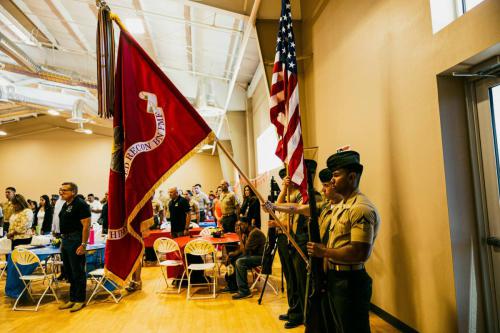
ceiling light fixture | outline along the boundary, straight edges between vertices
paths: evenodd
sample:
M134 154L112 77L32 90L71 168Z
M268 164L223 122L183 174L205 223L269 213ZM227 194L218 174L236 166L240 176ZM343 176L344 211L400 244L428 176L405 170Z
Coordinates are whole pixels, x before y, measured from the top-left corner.
M56 110L52 109L50 109L46 112L50 115L53 116L59 116L60 114L60 112Z
M82 123L80 123L78 128L74 129L75 132L80 133L86 134L89 135L93 133L94 132L90 129L86 128L84 128Z
M131 33L136 34L143 34L145 33L145 29L142 20L137 18L128 18L126 19L125 20L125 25L126 27Z

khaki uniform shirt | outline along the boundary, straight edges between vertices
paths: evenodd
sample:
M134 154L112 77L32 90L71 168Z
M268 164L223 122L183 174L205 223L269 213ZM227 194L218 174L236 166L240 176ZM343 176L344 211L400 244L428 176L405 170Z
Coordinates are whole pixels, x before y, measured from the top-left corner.
M221 196L220 200L221 210L223 215L227 215L236 214L236 207L238 206L238 202L234 193L233 192L229 192L227 193L222 193Z
M375 239L377 235L380 224L380 216L374 204L363 194L358 191L352 195L349 199L343 201L334 207L331 216L332 220L330 225L329 232L328 248L340 248L347 245L352 242L361 242L370 244L374 244ZM332 265L333 261L329 259L329 264Z
M207 195L205 193L201 192L198 194L193 194L193 199L197 201L200 211L202 211L206 210L208 205L209 205L209 199Z
M170 200L169 196L168 196L163 195L159 197L159 201L160 201L165 211L166 218L169 218L170 216L168 209L168 205L170 201Z
M194 220L196 220L197 222L201 222L197 220L197 215L199 212L199 206L197 201L193 198L189 201L190 209L191 209L190 213L192 222Z
M9 201L7 201L2 204L3 216L3 218L5 222L9 222L11 216L14 212L14 208L11 202Z
M329 229L331 221L331 215L333 208L332 202L328 201L321 206L321 211L318 218L319 225L320 231L320 238L322 243L326 245L328 243Z
M303 215L299 214L283 214L282 222L287 225L291 235L295 240L299 246L304 247L306 246L308 239L307 221L307 217ZM303 201L302 195L298 189L294 189L290 194L290 199L288 202L288 196L286 196L286 202L293 203L301 204Z

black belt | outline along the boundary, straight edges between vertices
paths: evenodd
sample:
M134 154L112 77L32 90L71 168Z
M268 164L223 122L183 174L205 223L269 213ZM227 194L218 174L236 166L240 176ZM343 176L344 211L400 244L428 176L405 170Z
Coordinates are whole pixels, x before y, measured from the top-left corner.
M222 217L226 217L235 216L237 215L234 213L230 214L223 214Z
M364 264L356 264L352 265L338 264L329 263L329 270L334 271L358 271L364 269Z
M72 238L77 236L82 237L82 233L81 231L77 231L75 232L67 233L61 234L61 238L63 239L67 239Z

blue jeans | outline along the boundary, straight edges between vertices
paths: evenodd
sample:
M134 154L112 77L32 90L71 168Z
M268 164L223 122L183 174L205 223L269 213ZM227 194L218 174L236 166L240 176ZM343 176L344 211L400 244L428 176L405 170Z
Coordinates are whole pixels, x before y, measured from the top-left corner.
M247 270L261 265L262 256L251 256L247 255L241 257L236 260L236 278L239 294L249 294L250 292L247 280Z

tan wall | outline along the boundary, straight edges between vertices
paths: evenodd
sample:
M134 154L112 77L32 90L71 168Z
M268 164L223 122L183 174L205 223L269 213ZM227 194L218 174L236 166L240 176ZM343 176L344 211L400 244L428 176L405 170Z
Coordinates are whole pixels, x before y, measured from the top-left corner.
M303 23L303 54L314 54L304 62L305 80L301 82L306 94L307 130L312 145L320 145L319 158L320 166L337 147L348 144L361 153L362 161L366 168L360 188L378 205L382 218L382 225L367 269L373 278L373 303L422 332L457 332L457 314L440 123L436 75L500 41L500 0L486 1L435 35L432 34L429 0L407 1L355 1L329 1L316 21Z
M81 194L93 193L101 198L107 190L111 145L111 137L88 136L65 130L57 130L52 132L0 141L0 155L2 159L0 166L0 187L2 191L7 186L13 186L22 194L28 198L37 199L43 194L56 194L62 181L75 181L79 186L79 190ZM169 185L176 185L189 190L194 183L201 183L205 191L216 188L222 176L218 157L198 154L189 160L170 177L160 188L167 189Z

